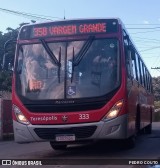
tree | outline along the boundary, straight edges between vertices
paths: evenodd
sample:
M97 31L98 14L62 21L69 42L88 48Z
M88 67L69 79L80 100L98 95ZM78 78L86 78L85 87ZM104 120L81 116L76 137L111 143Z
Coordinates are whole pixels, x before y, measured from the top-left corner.
M9 27L7 29L8 32L3 34L4 33L0 32L0 90L3 91L11 91L11 85L12 81L11 83L12 73L10 71L6 71L8 67L9 63L12 67L14 62L15 48L15 44L11 44L7 46L6 51L7 52L6 55L6 70L2 70L3 59L4 53L4 44L10 39L17 39L18 31L17 29L13 29Z
M155 97L155 101L160 101L160 76L158 77L154 77L152 80L153 88L153 92Z
M29 23L21 23L18 28L14 29L10 27L9 26L6 30L9 32L2 34L4 33L0 31L0 90L3 91L11 91L11 83L12 74L10 70L8 68L10 64L10 67L13 67L15 54L15 50L16 46L15 43L10 43L10 44L6 46L6 50L4 52L4 46L7 41L11 39L15 40L16 41L18 34L18 32L23 25L27 24ZM6 53L5 66L6 70L2 70L2 66L3 62L4 53Z
M0 91L7 91L11 92L12 78L12 76L10 72L6 71L0 71Z

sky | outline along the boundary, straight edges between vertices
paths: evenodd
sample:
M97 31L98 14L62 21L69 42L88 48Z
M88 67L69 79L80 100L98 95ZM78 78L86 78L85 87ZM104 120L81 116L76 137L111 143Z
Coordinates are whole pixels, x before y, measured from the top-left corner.
M43 16L52 17L49 19L56 20L63 19L65 15L65 19L86 18L106 18L117 17L121 19L125 25L132 39L145 63L151 74L154 77L160 76L160 69L151 69L156 67L160 67L160 0L135 0L131 1L127 0L44 0L46 1L40 0L0 0L0 8L3 9L12 10L20 12L34 14ZM43 22L47 20L38 20L34 18L29 18L22 16L16 15L9 13L0 10L0 29L3 33L7 32L7 27L15 28L19 27L19 24L24 23L30 23L32 19L38 22Z

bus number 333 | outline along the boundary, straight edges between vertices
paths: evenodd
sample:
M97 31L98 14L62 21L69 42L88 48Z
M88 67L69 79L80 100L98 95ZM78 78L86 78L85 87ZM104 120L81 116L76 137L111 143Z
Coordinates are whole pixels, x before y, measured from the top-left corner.
M79 120L85 120L89 119L89 114L79 114Z

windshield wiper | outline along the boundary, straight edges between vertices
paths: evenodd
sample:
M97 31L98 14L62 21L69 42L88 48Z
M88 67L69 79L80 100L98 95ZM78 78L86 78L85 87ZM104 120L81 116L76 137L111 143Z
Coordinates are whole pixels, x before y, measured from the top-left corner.
M75 57L74 59L75 53L74 52L74 48L73 46L73 50L72 61L72 67L71 80L71 84L73 80L74 68L74 61Z
M90 36L83 46L82 47L78 54L76 58L75 59L74 46L73 48L73 52L72 63L72 67L71 80L71 84L73 80L74 70L75 66L78 66L84 56L90 47L95 37L94 36Z
M90 47L95 37L94 36L90 36L83 46L82 47L77 56L74 62L73 61L73 66L77 66L81 61L84 56Z
M60 84L60 70L61 66L58 66L58 80ZM61 48L60 46L59 56L59 60L58 60L60 64L61 62Z
M55 56L45 41L46 40L40 39L39 39L41 42L46 51L55 64L56 65L58 66L57 77L58 75L58 81L60 84L60 75L61 61L61 46L60 48L59 55L59 59L57 60L56 56Z
M40 39L39 39L41 42L46 51L52 60L54 61L55 65L58 65L56 66L61 67L61 63L58 61L56 57L51 50L45 41L46 40Z

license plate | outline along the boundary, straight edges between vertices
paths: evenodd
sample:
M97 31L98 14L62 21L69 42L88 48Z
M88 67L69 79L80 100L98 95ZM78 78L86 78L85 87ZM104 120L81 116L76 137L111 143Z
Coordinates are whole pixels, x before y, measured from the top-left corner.
M58 141L62 141L60 142L65 141L63 142L68 141L75 141L75 135L56 135L56 139L54 140Z

